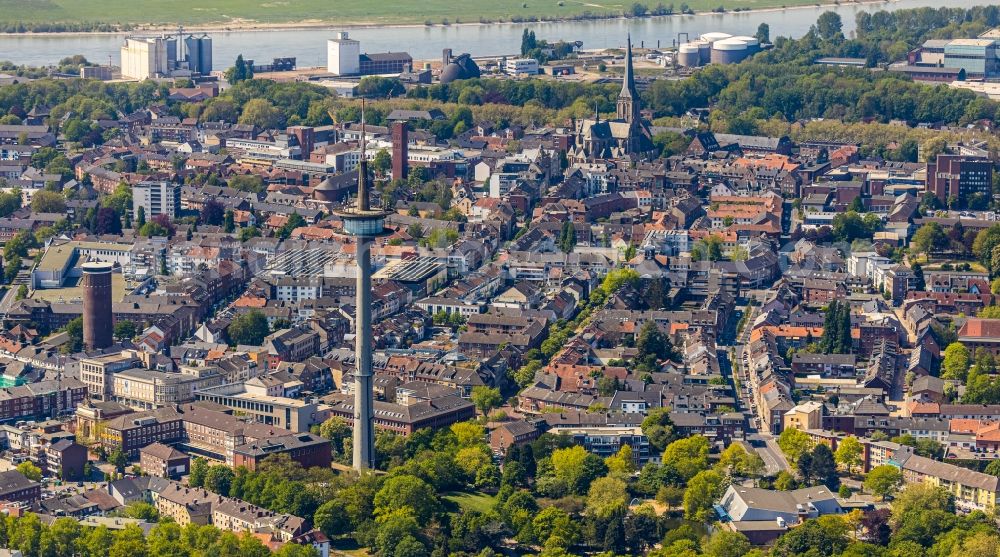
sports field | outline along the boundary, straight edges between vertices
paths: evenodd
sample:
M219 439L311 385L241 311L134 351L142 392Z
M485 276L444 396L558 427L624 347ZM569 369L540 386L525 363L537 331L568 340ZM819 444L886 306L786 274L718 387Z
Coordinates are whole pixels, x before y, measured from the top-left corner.
M471 23L483 21L507 21L532 18L573 18L589 13L600 16L621 14L625 9L631 9L633 3L620 0L398 0L388 1L352 0L0 0L0 24L19 23L102 23L122 25L185 25L247 27L266 25L313 23L349 24L414 24ZM708 11L723 5L726 9L744 8L749 9L816 4L816 0L688 0L662 3L679 11L683 3L697 11ZM662 2L646 0L642 3L652 11Z

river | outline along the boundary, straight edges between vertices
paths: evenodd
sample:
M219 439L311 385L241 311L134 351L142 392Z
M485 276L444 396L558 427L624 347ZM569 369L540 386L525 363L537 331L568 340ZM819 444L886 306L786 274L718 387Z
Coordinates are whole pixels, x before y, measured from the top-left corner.
M408 51L416 60L440 58L442 48L452 48L456 53L469 52L476 56L496 55L513 53L519 48L521 35L525 28L533 29L539 39L582 41L585 48L618 47L624 45L626 34L630 32L635 44L670 46L680 33L687 33L693 38L705 32L718 31L736 35L753 35L760 23L769 23L772 38L779 36L798 37L805 34L821 13L832 9L841 15L846 36L853 34L856 14L861 11L894 10L919 7L941 7L942 0L898 0L868 4L842 4L838 6L813 6L783 9L627 19L552 22L548 23L430 26L363 27L349 29L351 36L361 41L362 52ZM324 28L230 31L213 32L215 70L227 68L239 53L262 64L276 57L296 57L299 67L326 65L326 41L338 27ZM47 65L69 55L82 54L94 62L120 64L119 50L123 34L25 34L0 36L0 59L28 65ZM989 4L989 0L947 0L948 7L967 7Z

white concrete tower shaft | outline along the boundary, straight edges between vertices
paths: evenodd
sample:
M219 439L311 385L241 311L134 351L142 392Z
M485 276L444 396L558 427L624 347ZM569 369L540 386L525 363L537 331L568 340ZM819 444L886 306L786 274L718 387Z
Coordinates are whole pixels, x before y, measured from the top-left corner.
M371 305L372 301L371 286L371 266L370 253L372 239L358 236L356 257L358 266L356 303L357 307L356 328L356 356L353 452L353 467L359 471L372 469L375 465L373 420L374 414Z

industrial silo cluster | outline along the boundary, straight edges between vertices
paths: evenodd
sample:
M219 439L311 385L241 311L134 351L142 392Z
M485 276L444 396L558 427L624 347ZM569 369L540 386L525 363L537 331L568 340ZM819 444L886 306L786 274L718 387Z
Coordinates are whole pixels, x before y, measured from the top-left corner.
M687 67L696 67L710 63L725 64L738 63L761 50L760 40L749 36L734 36L719 32L711 32L701 35L697 40L681 44L678 48L677 61L680 66Z

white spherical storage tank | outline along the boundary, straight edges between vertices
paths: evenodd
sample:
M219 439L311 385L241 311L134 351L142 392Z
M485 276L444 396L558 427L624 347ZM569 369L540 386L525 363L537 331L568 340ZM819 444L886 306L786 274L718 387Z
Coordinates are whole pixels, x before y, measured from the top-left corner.
M712 44L711 57L711 62L721 64L733 64L741 62L749 55L747 43L740 40L730 38L728 39L717 41Z
M678 64L685 67L696 67L701 65L699 46L697 44L687 43L679 45L678 52Z

